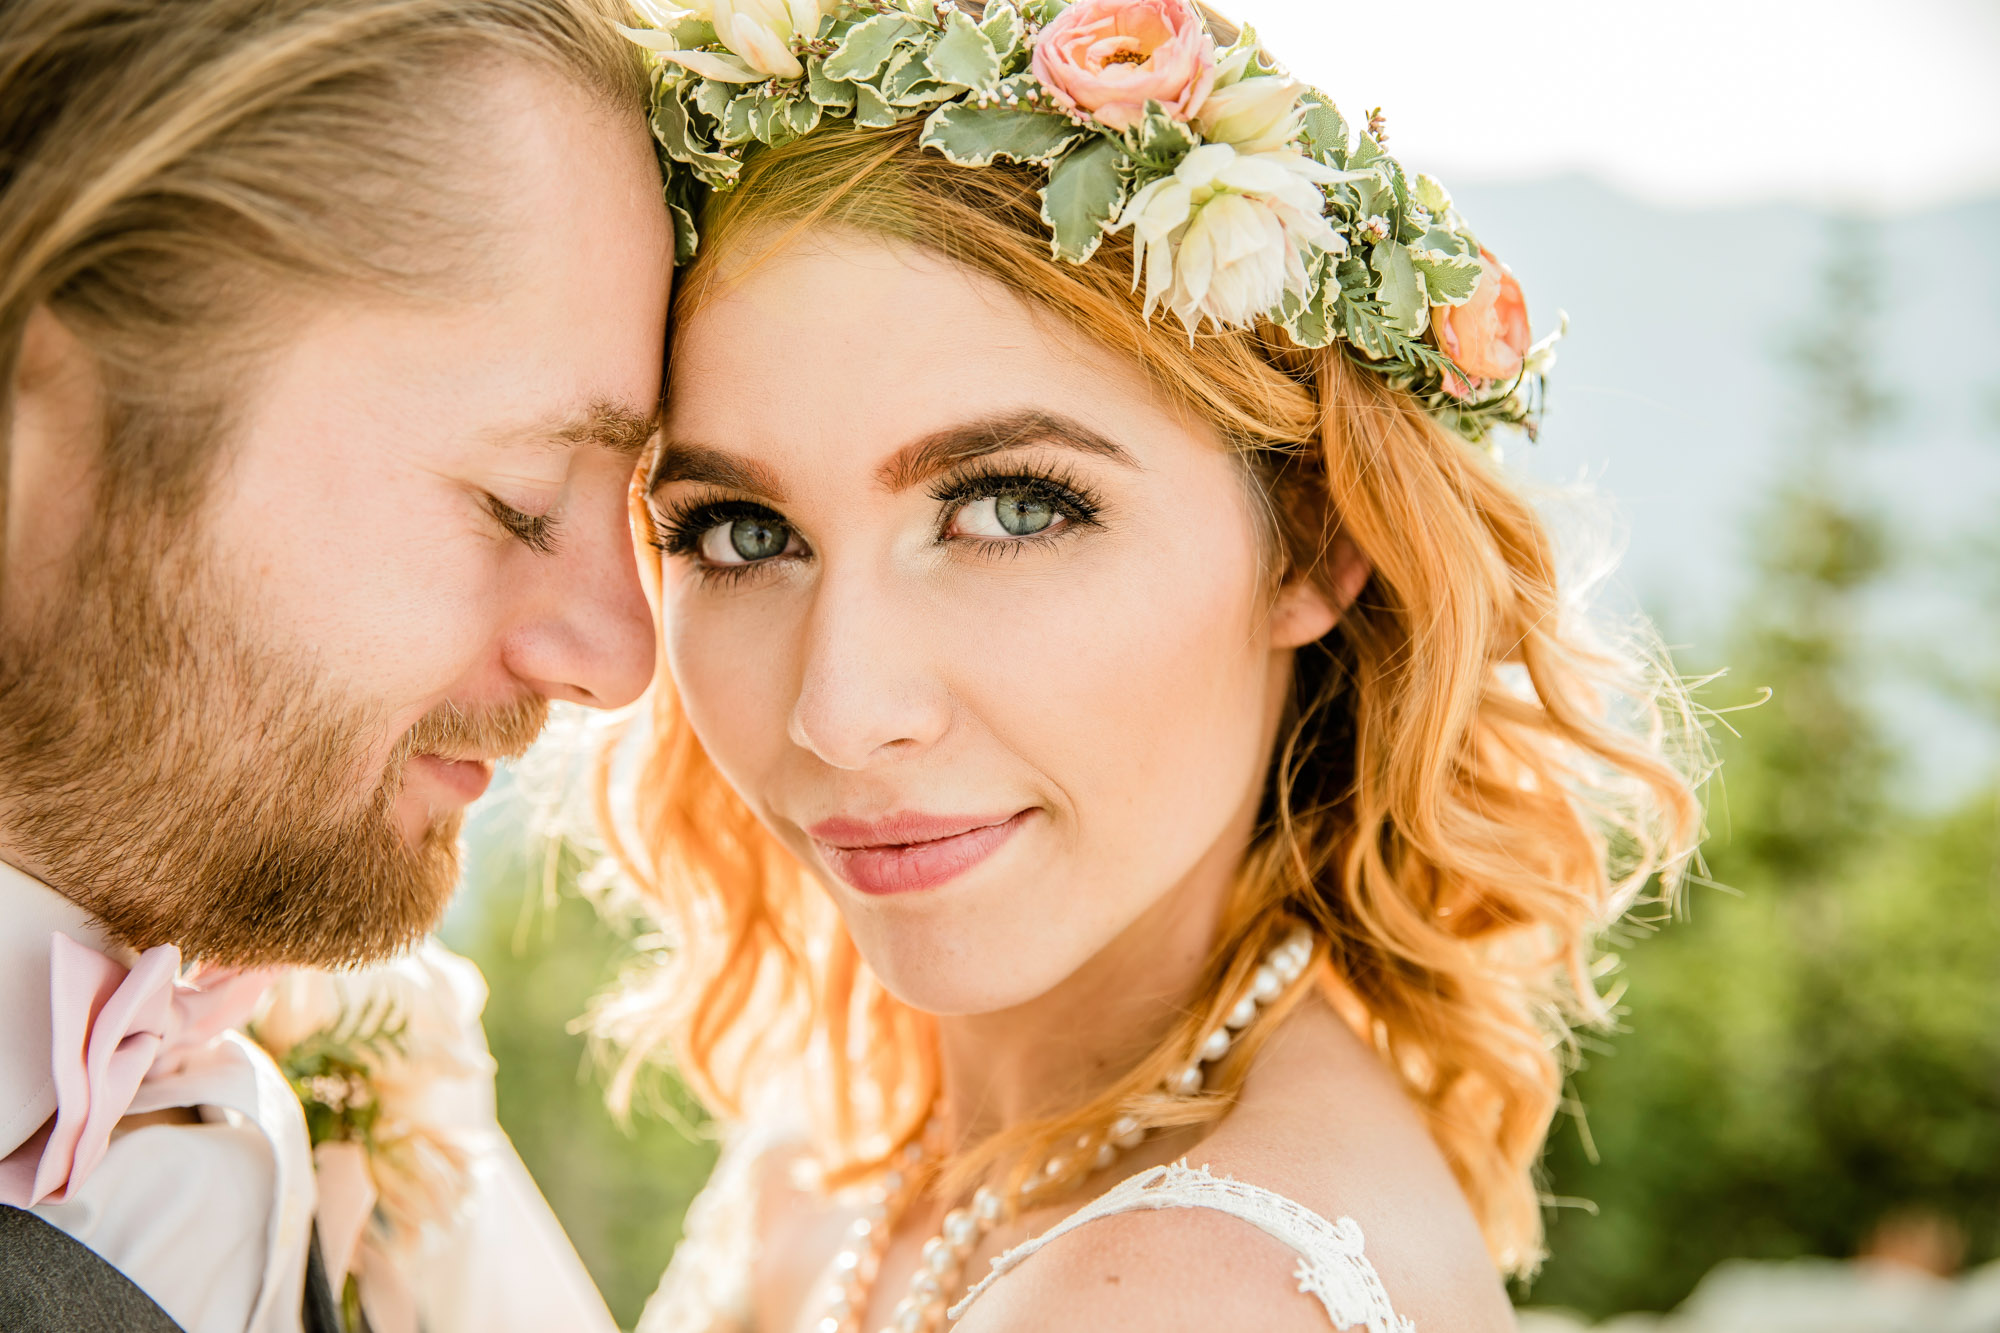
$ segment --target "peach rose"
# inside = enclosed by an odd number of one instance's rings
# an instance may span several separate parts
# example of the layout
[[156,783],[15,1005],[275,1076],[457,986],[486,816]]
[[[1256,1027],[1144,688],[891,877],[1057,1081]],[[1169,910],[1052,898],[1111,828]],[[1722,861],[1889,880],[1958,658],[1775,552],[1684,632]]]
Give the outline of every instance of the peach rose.
[[1522,290],[1508,268],[1483,246],[1480,252],[1483,270],[1481,279],[1471,298],[1460,306],[1432,306],[1431,314],[1441,350],[1476,380],[1469,386],[1452,376],[1447,388],[1458,398],[1467,398],[1490,381],[1513,379],[1520,371],[1531,342],[1528,315]]
[[1122,131],[1139,122],[1149,100],[1160,102],[1175,119],[1187,121],[1200,109],[1215,80],[1215,49],[1190,0],[1078,0],[1041,31],[1036,40],[1031,67],[1036,78],[1065,108],[1090,115],[1102,126]]

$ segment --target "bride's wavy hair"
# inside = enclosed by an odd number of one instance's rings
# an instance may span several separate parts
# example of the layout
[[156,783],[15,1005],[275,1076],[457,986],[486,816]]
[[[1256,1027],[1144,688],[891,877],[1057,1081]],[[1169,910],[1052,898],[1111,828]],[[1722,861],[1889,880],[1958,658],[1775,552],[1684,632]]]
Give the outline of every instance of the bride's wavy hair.
[[[1323,558],[1337,534],[1352,540],[1373,566],[1366,588],[1325,640],[1297,654],[1293,700],[1269,770],[1263,813],[1197,991],[1157,1050],[1072,1113],[1021,1126],[945,1165],[945,1189],[1021,1174],[1125,1113],[1153,1126],[1207,1123],[1225,1114],[1246,1077],[1254,1042],[1228,1056],[1198,1100],[1156,1093],[1245,983],[1265,947],[1294,921],[1308,922],[1325,948],[1319,982],[1420,1105],[1502,1268],[1525,1273],[1540,1259],[1542,1224],[1534,1171],[1564,1084],[1572,1024],[1604,1021],[1598,936],[1656,885],[1668,895],[1698,836],[1701,735],[1684,691],[1643,636],[1597,634],[1559,585],[1552,539],[1541,518],[1484,451],[1451,434],[1340,347],[1302,352],[1275,329],[1200,334],[1143,318],[1128,235],[1112,237],[1082,266],[1052,259],[1032,168],[962,168],[917,147],[914,124],[880,131],[838,125],[751,157],[740,185],[706,205],[701,253],[681,278],[673,321],[678,329],[740,270],[812,227],[846,228],[921,248],[968,267],[1145,367],[1159,391],[1192,407],[1229,442],[1265,506],[1273,575],[1327,579]],[[825,894],[725,783],[691,730],[661,656],[631,809],[612,799],[614,759],[600,769],[598,818],[668,931],[661,971],[608,1005],[605,1028],[627,1048],[612,1097],[627,1106],[649,1057],[663,1054],[716,1115],[741,1118],[774,1090],[804,1080],[821,1159],[834,1181],[877,1167],[919,1133],[939,1083],[932,1020],[889,995],[861,958]]]

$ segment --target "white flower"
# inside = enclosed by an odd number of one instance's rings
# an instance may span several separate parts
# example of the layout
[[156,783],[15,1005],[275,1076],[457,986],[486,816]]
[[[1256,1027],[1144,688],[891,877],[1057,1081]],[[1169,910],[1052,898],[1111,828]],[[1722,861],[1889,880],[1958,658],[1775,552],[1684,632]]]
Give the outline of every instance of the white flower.
[[1172,174],[1139,190],[1113,230],[1135,229],[1135,288],[1144,273],[1147,318],[1162,301],[1179,316],[1191,335],[1207,318],[1226,328],[1248,326],[1274,309],[1287,289],[1303,294],[1309,277],[1304,260],[1309,247],[1344,254],[1346,239],[1327,222],[1320,185],[1355,178],[1355,173],[1337,172],[1293,150],[1271,150],[1246,155],[1227,143],[1209,143],[1192,150]]
[[1299,132],[1305,113],[1300,101],[1305,85],[1284,76],[1255,76],[1217,87],[1208,96],[1194,118],[1205,142],[1230,144],[1241,153],[1256,153],[1285,148]]
[[[628,38],[699,75],[724,82],[755,83],[771,78],[798,79],[806,71],[792,48],[795,41],[815,37],[822,15],[822,0],[697,0],[684,7],[667,6],[658,0],[636,0],[641,11],[655,29],[620,28]],[[712,23],[719,41],[730,54],[679,49],[671,32],[661,31],[686,18]]]
[[377,1112],[368,1145],[367,1166],[382,1214],[394,1232],[407,1237],[450,1220],[464,1199],[472,1138],[492,1117],[492,1065],[479,1020],[487,992],[476,966],[429,939],[411,951],[378,965],[342,971],[292,969],[274,984],[252,1029],[254,1037],[282,1064],[300,1045],[311,1042],[338,1055],[357,1074],[307,1080],[306,1095],[334,1109],[371,1103]]

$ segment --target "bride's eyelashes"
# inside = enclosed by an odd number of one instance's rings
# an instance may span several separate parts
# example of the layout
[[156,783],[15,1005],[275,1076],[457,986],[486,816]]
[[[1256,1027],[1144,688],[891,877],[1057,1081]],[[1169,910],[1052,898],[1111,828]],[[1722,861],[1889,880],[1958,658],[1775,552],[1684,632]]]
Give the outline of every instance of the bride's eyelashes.
[[933,486],[930,496],[940,504],[939,540],[973,543],[980,553],[1015,556],[1031,545],[1046,543],[1099,524],[1104,505],[1095,493],[1065,468],[1002,470],[973,468],[944,476]]
[[[1027,547],[1045,545],[1100,524],[1104,505],[1090,488],[1064,469],[981,469],[974,467],[945,475],[929,491],[939,507],[935,540],[986,555],[1018,555]],[[701,576],[733,581],[763,571],[782,560],[808,557],[811,551],[792,524],[769,506],[749,501],[691,496],[656,506],[653,546],[670,556],[687,559]]]

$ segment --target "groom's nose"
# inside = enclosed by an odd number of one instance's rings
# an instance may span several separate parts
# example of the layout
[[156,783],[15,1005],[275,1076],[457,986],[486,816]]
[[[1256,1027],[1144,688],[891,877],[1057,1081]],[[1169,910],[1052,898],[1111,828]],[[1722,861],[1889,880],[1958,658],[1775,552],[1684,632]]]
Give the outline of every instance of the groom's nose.
[[510,672],[544,697],[600,708],[617,708],[635,701],[650,683],[655,661],[655,628],[640,580],[630,526],[621,503],[615,520],[572,525],[557,550],[535,564],[532,584],[515,591],[529,602],[528,613],[517,621],[506,650]]

